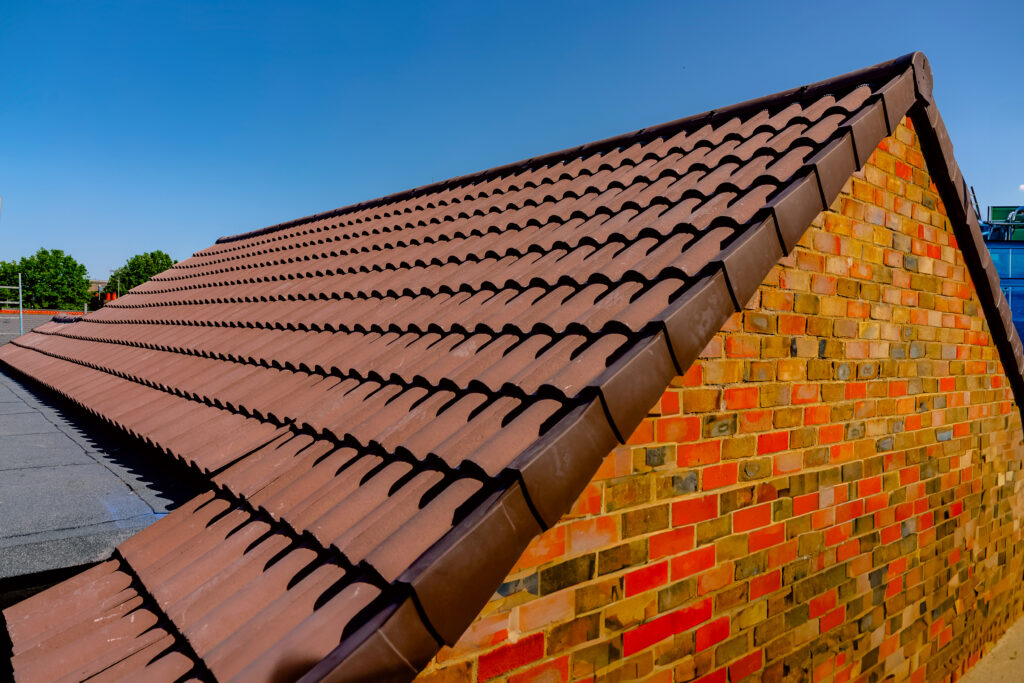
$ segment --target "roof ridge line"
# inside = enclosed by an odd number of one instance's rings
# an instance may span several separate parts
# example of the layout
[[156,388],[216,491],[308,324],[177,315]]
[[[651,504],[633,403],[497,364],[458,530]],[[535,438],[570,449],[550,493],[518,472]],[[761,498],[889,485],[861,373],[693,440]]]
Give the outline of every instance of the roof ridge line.
[[911,68],[922,52],[913,52],[894,59],[828,79],[693,115],[623,134],[545,154],[397,192],[354,204],[238,234],[220,237],[214,244],[218,245],[257,237],[318,220],[334,217],[358,210],[377,206],[474,180],[482,180],[515,169],[524,169],[554,162],[584,151],[594,152],[607,149],[647,136],[654,136],[678,131],[695,124],[704,124],[755,109],[762,109],[768,103],[783,105],[807,95],[855,84],[864,84],[875,79],[882,80]]

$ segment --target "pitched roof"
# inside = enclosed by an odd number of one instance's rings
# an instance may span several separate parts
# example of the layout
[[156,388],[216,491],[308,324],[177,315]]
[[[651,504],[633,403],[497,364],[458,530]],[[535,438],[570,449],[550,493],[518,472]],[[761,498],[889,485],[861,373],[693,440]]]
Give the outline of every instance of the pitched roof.
[[931,74],[919,52],[839,78],[564,151],[218,241],[75,325],[49,324],[0,349],[0,360],[204,473],[212,489],[120,546],[113,559],[6,612],[17,671],[28,676],[84,675],[104,670],[172,679],[189,671],[217,678],[333,674],[340,680],[411,678],[443,644],[454,642],[493,593],[531,538],[566,512],[609,450],[628,436],[674,375],[682,373],[725,320],[748,300],[762,280],[904,115],[912,115],[1019,398],[1021,350],[931,94]]

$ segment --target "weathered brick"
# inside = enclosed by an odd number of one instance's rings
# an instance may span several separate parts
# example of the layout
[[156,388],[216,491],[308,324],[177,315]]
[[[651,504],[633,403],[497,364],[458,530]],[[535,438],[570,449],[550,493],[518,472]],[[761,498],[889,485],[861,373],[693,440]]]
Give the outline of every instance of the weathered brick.
[[605,509],[609,512],[649,502],[652,496],[651,481],[646,477],[629,477],[611,483],[606,487],[605,496]]
[[599,614],[593,613],[558,625],[551,629],[547,637],[547,651],[549,655],[557,654],[598,637],[600,633],[600,626],[601,622]]
[[[668,504],[664,504],[651,507],[647,507],[636,510],[627,511],[622,514],[622,537],[627,538],[666,529],[669,525],[670,508]],[[613,538],[609,542],[614,542],[618,539]]]
[[598,575],[602,575],[620,570],[624,568],[639,565],[647,560],[647,539],[639,539],[609,549],[600,551],[598,555],[597,565]]
[[592,674],[596,671],[607,667],[611,664],[620,660],[622,656],[622,636],[618,635],[612,639],[582,648],[573,652],[571,656],[571,670],[573,678],[584,677]]
[[621,599],[624,595],[621,583],[621,578],[614,578],[586,585],[576,589],[574,594],[575,610],[576,614],[581,614],[604,606]]
[[592,553],[563,562],[543,570],[540,573],[540,594],[545,595],[581,583],[590,579],[594,575],[595,557]]
[[730,518],[726,517],[718,517],[713,519],[703,522],[697,524],[696,531],[696,540],[698,545],[708,543],[729,534],[731,530]]

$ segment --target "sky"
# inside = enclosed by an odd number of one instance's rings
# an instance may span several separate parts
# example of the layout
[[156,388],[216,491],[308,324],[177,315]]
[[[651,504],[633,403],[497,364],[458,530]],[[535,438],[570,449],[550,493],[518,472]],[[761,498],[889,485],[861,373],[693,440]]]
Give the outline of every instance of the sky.
[[161,248],[180,261],[219,238],[671,120],[841,74],[921,49],[930,58],[935,80],[934,92],[965,176],[982,204],[1024,204],[1024,2],[996,2],[627,2],[271,3],[3,1],[0,23],[0,260],[11,260],[45,248],[65,250],[87,266],[91,277],[103,279],[132,255]]

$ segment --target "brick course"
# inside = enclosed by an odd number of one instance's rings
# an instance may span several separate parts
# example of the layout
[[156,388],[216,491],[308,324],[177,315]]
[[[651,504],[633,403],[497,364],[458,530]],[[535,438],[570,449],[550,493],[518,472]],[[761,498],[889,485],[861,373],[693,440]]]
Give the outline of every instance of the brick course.
[[969,666],[1021,614],[1021,531],[1024,497],[1017,473],[1023,458],[1021,422],[969,276],[909,122],[905,120],[846,184],[831,210],[818,216],[794,252],[775,267],[743,312],[733,317],[684,376],[676,378],[626,445],[612,452],[567,516],[532,543],[497,594],[456,646],[443,649],[420,677],[426,681],[804,681],[948,680]]

